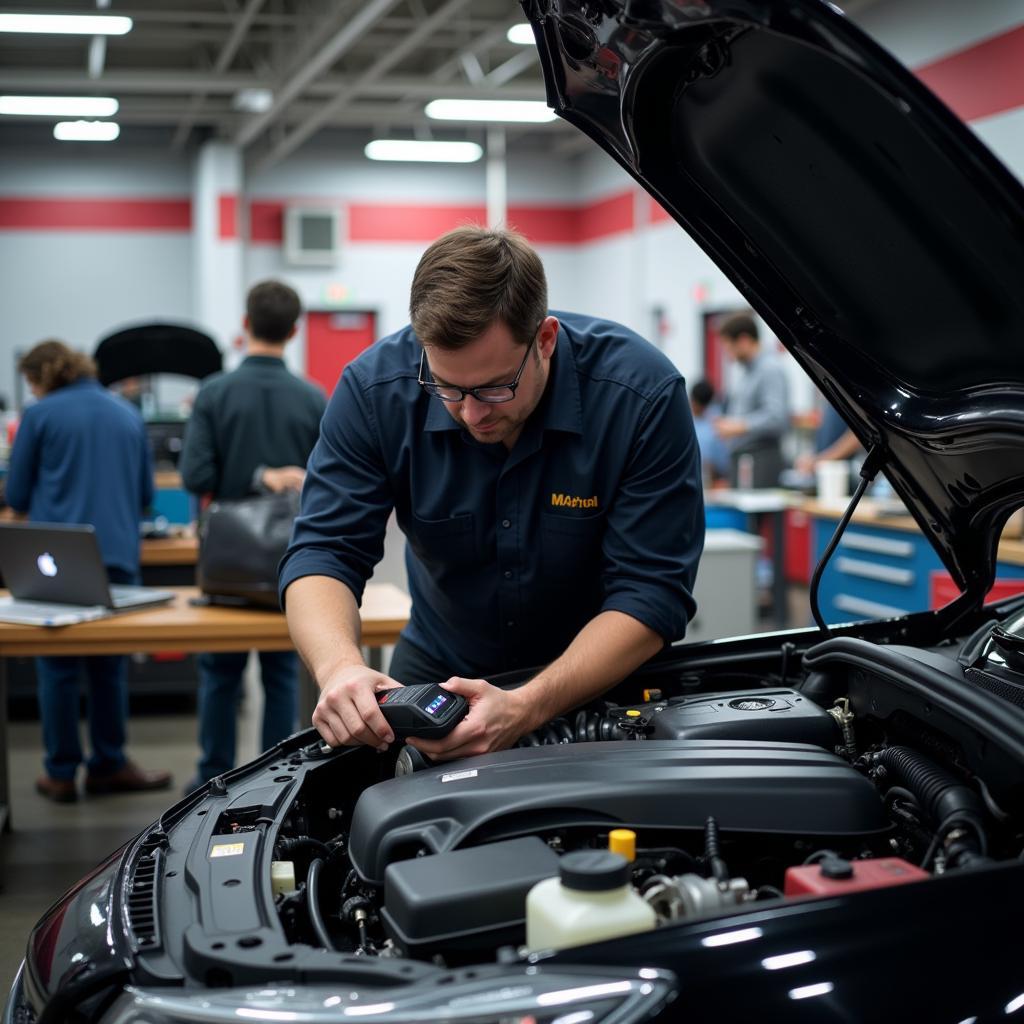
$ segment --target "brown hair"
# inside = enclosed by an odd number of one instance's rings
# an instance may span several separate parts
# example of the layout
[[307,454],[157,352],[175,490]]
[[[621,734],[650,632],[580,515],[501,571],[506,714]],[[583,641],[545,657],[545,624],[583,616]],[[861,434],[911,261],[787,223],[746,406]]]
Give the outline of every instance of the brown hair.
[[757,325],[753,317],[746,313],[737,313],[728,317],[719,327],[719,334],[729,340],[735,340],[741,336],[746,335],[752,337],[755,341],[759,341],[759,334]]
[[46,394],[85,378],[95,378],[98,370],[92,359],[83,353],[73,350],[60,340],[50,339],[37,344],[19,360],[18,368],[32,384]]
[[466,226],[452,231],[432,243],[420,260],[414,275],[410,298],[410,318],[414,331],[423,344],[451,350],[461,348],[481,335],[495,322],[505,323],[517,343],[528,345],[547,312],[547,284],[541,259],[522,235],[512,231]]
[[254,285],[248,292],[245,311],[249,321],[249,331],[254,338],[262,341],[279,344],[286,342],[301,313],[301,302],[295,290],[281,281],[267,280]]

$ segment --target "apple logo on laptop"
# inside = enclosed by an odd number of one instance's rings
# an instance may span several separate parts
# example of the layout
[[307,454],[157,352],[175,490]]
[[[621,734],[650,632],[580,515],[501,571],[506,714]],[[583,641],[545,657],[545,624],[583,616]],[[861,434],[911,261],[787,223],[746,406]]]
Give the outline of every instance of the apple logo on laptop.
[[42,575],[51,578],[56,576],[58,572],[58,567],[54,558],[50,553],[44,551],[37,559],[37,566]]

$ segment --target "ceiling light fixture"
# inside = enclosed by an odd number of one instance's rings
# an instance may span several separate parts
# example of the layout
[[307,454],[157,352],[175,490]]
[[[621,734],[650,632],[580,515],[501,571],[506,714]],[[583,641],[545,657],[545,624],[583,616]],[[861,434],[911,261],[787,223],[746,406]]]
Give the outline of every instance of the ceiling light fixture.
[[114,36],[123,35],[131,30],[133,23],[131,17],[112,15],[85,15],[2,13],[0,17],[0,32],[17,33],[72,34]]
[[250,113],[264,113],[272,107],[275,95],[271,89],[262,87],[248,87],[240,90],[235,94],[232,100],[232,105],[234,109]]
[[504,122],[541,123],[553,121],[557,115],[542,101],[489,100],[485,99],[436,99],[427,104],[425,108],[426,115],[432,119],[486,122]]
[[116,122],[93,121],[78,120],[58,122],[54,127],[54,138],[61,141],[86,141],[107,142],[116,140],[120,132],[119,126]]
[[506,37],[509,42],[518,45],[535,45],[535,38],[532,26],[528,23],[519,23],[511,26],[507,32]]
[[89,117],[104,118],[113,116],[120,106],[116,99],[107,97],[77,97],[0,95],[0,115],[48,116],[59,117]]
[[372,160],[393,161],[471,163],[479,160],[483,153],[482,147],[474,142],[415,140],[377,139],[367,144],[364,150],[366,157]]

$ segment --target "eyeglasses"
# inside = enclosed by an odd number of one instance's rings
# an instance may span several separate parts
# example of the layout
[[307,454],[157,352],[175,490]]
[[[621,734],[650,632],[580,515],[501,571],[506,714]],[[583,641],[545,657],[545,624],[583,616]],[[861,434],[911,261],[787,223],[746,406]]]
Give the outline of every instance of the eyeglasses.
[[418,379],[418,383],[430,396],[449,403],[461,403],[468,394],[481,403],[490,404],[499,404],[513,400],[530,353],[536,338],[536,333],[527,348],[522,361],[512,381],[506,384],[496,385],[474,388],[466,388],[424,380],[423,375],[425,359],[425,350],[421,351]]

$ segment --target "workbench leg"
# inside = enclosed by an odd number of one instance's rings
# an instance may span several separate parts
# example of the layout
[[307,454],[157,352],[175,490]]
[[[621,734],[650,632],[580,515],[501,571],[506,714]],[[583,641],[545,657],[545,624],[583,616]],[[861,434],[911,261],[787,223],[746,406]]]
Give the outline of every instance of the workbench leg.
[[378,672],[383,671],[383,648],[379,646],[375,646],[366,648],[367,654],[367,663],[368,667]]
[[786,514],[784,510],[779,510],[772,513],[773,527],[773,565],[772,600],[776,629],[786,629],[788,620],[788,591],[786,578],[785,537],[785,522]]
[[298,696],[298,706],[299,728],[304,729],[311,725],[311,717],[319,698],[319,689],[301,657],[299,663]]
[[9,773],[8,698],[8,659],[0,656],[0,831],[5,833],[11,831],[11,819]]

